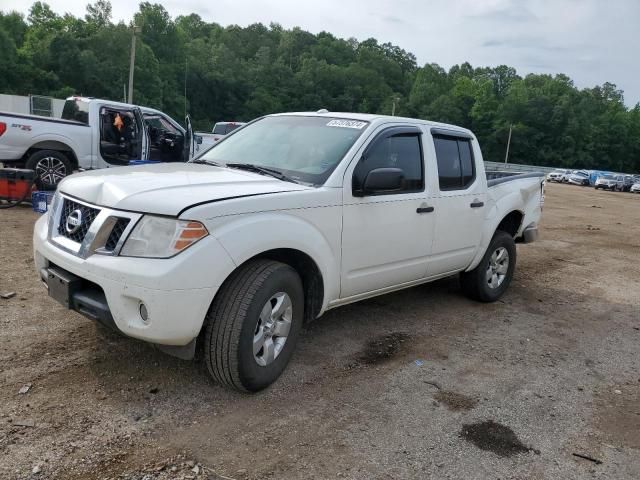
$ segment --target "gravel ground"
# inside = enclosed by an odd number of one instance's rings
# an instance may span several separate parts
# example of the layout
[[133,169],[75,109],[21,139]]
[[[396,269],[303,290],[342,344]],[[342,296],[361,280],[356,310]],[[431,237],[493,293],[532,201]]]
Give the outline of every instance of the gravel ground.
[[485,306],[462,298],[455,277],[334,310],[305,328],[296,355],[282,378],[272,388],[253,396],[228,391],[212,383],[201,364],[174,359],[145,344],[110,333],[49,299],[33,270],[30,236],[36,215],[26,208],[0,210],[0,293],[16,292],[11,299],[0,298],[0,478],[110,479],[281,479],[511,478],[515,479],[640,478],[640,196],[553,184],[548,187],[540,242],[518,247],[518,266],[513,284],[501,302]]

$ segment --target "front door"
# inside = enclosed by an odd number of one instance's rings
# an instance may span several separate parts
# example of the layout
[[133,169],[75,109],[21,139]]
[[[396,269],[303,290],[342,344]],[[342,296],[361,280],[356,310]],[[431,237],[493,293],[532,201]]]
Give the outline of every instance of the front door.
[[149,142],[149,149],[148,160],[163,162],[179,162],[183,161],[185,141],[185,135],[182,130],[172,123],[169,118],[160,113],[154,112],[148,112],[144,114],[145,127]]
[[131,160],[140,159],[142,155],[144,128],[140,118],[136,114],[135,109],[130,109],[113,106],[105,106],[100,109],[99,116],[99,152],[101,167],[121,165],[128,165]]
[[483,222],[486,210],[486,199],[485,184],[476,176],[475,157],[481,158],[479,150],[474,156],[474,141],[469,137],[463,135],[455,137],[453,132],[449,134],[433,134],[433,142],[438,170],[439,196],[435,202],[436,212],[436,225],[432,253],[429,263],[429,276],[440,275],[466,268],[474,257],[482,235]]
[[[424,158],[422,146],[422,131],[416,127],[391,127],[380,132],[369,145],[357,163],[348,169],[345,176],[343,216],[341,290],[341,299],[403,284],[425,278],[427,259],[430,253],[435,221],[431,197],[425,188]],[[382,168],[401,169],[403,178],[402,185],[398,190],[390,191],[362,190],[368,175],[372,170]]]

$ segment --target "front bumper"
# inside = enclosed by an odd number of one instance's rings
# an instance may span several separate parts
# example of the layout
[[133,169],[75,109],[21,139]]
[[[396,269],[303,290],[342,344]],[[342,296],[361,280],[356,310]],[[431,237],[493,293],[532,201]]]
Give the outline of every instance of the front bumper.
[[[42,278],[49,268],[56,268],[82,280],[81,285],[69,302],[68,308],[115,328],[124,335],[161,345],[183,346],[189,344],[199,333],[209,307],[219,287],[233,267],[233,262],[215,238],[208,236],[173,258],[165,259],[134,258],[94,254],[82,258],[51,243],[47,237],[47,215],[43,215],[35,224],[33,242],[36,268]],[[143,320],[141,313],[141,304],[147,309],[147,321]]]

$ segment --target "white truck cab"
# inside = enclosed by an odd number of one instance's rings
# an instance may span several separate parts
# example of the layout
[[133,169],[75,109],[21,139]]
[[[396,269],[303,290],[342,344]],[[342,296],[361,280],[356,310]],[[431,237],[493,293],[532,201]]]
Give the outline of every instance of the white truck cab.
[[62,181],[49,212],[34,225],[35,266],[53,299],[126,335],[158,345],[163,350],[183,358],[192,357],[197,343],[201,344],[210,373],[220,384],[252,392],[268,386],[281,374],[293,352],[301,326],[332,308],[459,273],[463,292],[478,301],[491,302],[503,295],[512,279],[516,260],[516,241],[535,241],[543,201],[544,173],[485,175],[482,154],[475,135],[463,128],[414,119],[361,114],[324,112],[270,115],[253,121],[219,142],[197,160],[188,163],[150,165],[76,174]]
[[54,188],[65,177],[77,169],[86,170],[100,169],[126,165],[135,160],[153,160],[163,162],[184,162],[193,156],[198,147],[187,118],[186,129],[164,113],[154,109],[116,102],[85,97],[71,97],[66,100],[61,119],[6,113],[0,113],[0,123],[5,125],[4,133],[0,137],[0,162],[13,166],[22,166],[36,171],[39,187],[44,188]]

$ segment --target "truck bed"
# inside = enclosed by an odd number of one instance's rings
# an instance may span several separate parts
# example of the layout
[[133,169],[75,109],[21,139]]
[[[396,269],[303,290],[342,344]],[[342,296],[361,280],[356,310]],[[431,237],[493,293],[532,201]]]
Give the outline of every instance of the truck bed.
[[531,172],[523,173],[507,171],[487,171],[486,174],[487,182],[487,186],[490,188],[495,186],[501,184],[512,181],[529,178],[544,178],[545,174],[542,172]]
[[34,121],[41,121],[55,123],[60,123],[81,126],[89,126],[86,124],[81,122],[70,120],[63,119],[55,117],[47,117],[36,115],[18,114],[10,112],[4,112],[0,111],[0,117],[8,117],[13,118],[24,119]]

